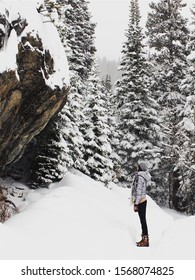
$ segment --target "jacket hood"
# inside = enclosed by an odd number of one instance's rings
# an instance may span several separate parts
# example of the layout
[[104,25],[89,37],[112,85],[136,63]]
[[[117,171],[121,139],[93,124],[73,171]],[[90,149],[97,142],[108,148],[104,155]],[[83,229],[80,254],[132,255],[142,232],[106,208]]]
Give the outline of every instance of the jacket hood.
[[148,185],[151,181],[151,176],[149,172],[150,171],[139,171],[138,174],[139,175],[143,177],[147,182]]
[[138,165],[140,167],[141,171],[147,171],[148,169],[147,164],[146,163],[142,161],[143,162],[139,162]]

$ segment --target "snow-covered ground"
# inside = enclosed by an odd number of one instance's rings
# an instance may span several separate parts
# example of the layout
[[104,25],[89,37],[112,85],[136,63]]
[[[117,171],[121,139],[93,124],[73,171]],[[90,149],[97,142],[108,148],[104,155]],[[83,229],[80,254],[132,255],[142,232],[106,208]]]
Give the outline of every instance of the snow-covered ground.
[[[129,202],[129,189],[121,188],[111,183],[108,188],[86,176],[78,172],[68,172],[60,183],[54,184],[48,189],[30,190],[27,187],[22,198],[15,198],[15,202],[20,209],[20,213],[13,216],[6,222],[0,225],[0,238],[1,242],[0,259],[3,260],[31,259],[48,260],[52,259],[77,260],[123,260],[127,259],[142,260],[162,259],[187,260],[194,259],[195,245],[194,241],[195,223],[195,216],[187,217],[173,211],[162,209],[148,196],[147,214],[150,237],[150,248],[137,248],[134,243],[140,239],[140,226],[137,213],[134,213],[132,207]],[[11,188],[20,187],[24,188],[24,186],[15,182],[11,182]]]

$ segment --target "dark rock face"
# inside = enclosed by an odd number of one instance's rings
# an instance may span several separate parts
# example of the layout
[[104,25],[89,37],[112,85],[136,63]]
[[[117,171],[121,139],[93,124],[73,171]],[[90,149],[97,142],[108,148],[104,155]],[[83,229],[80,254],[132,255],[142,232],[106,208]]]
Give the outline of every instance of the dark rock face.
[[0,175],[2,175],[7,165],[19,159],[23,153],[27,145],[35,135],[39,134],[44,128],[52,117],[64,106],[67,98],[68,88],[65,84],[63,88],[57,86],[53,89],[47,85],[45,81],[54,71],[54,61],[50,54],[49,50],[44,50],[41,38],[30,33],[22,37],[22,33],[28,23],[23,19],[18,18],[16,21],[10,23],[6,20],[6,16],[0,15],[0,51],[6,43],[12,29],[14,29],[17,35],[21,37],[18,44],[18,53],[16,59],[17,71],[11,70],[0,73]]

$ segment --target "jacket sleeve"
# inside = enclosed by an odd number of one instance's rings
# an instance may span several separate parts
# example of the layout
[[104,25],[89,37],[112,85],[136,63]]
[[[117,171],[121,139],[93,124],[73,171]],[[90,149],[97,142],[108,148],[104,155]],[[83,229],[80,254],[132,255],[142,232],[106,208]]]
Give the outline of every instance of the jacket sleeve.
[[136,191],[135,200],[134,204],[138,204],[142,196],[142,194],[144,183],[144,178],[138,175],[136,187]]

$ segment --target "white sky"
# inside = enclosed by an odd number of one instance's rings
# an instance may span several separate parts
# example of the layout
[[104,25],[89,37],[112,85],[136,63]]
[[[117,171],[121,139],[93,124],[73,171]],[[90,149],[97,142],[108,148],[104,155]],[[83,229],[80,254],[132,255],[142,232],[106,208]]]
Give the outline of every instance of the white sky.
[[[127,28],[128,24],[129,12],[129,8],[130,0],[89,0],[89,8],[91,12],[92,16],[92,20],[97,23],[96,30],[96,44],[97,52],[98,56],[102,57],[106,57],[110,59],[115,59],[117,60],[120,56],[122,47],[122,43],[126,40],[125,39],[124,33]],[[144,25],[149,9],[149,4],[152,0],[139,0],[142,17],[141,23]],[[194,0],[185,0],[183,1],[189,5],[185,9],[185,17],[191,18],[190,8],[195,2]],[[154,3],[160,0],[153,0]]]

